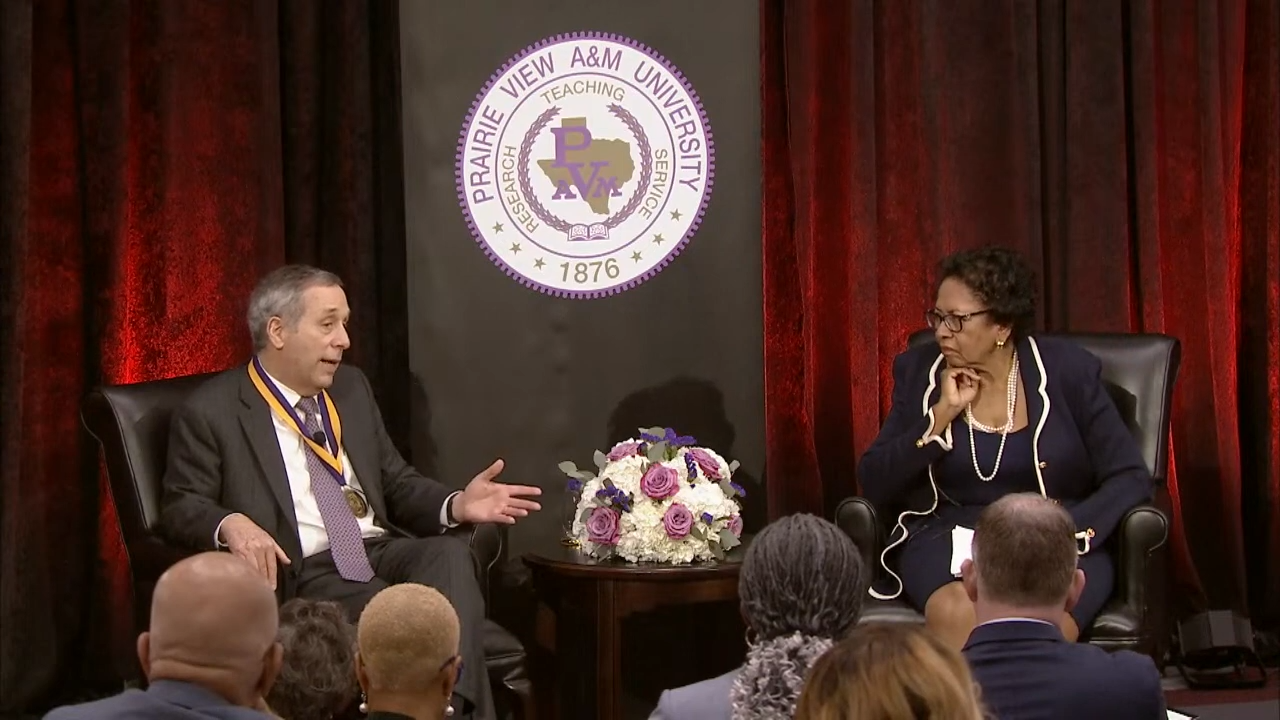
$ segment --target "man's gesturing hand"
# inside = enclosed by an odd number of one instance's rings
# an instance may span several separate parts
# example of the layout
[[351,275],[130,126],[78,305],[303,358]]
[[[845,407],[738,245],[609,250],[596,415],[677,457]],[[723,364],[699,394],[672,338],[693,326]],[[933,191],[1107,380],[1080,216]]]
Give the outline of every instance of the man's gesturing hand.
[[493,481],[502,471],[504,464],[501,458],[471,480],[463,491],[453,499],[453,518],[460,523],[493,523],[514,524],[518,518],[527,516],[529,512],[540,510],[540,504],[523,496],[541,496],[541,489],[537,487],[505,484]]
[[260,571],[274,591],[277,586],[277,559],[286,565],[292,563],[287,555],[267,532],[263,530],[247,517],[239,514],[234,514],[227,517],[223,522],[220,529],[220,538],[228,547],[231,553],[246,560]]

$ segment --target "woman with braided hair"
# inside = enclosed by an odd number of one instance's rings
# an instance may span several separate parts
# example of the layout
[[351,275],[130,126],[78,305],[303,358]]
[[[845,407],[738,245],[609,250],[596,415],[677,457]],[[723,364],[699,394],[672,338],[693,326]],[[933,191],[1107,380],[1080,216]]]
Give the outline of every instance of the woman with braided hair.
[[714,719],[739,720],[791,718],[810,667],[857,622],[862,609],[866,579],[860,553],[848,536],[830,522],[806,513],[783,517],[763,529],[748,548],[739,579],[740,609],[748,629],[748,652],[743,666],[723,676],[663,693],[650,720]]

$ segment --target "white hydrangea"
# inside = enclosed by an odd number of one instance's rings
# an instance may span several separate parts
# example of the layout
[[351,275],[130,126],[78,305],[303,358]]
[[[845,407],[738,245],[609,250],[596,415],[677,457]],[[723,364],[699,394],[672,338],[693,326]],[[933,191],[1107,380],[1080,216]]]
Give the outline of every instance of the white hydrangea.
[[[688,448],[680,448],[675,458],[659,463],[675,472],[679,481],[679,490],[673,497],[657,500],[648,497],[641,491],[641,481],[650,463],[644,456],[631,456],[607,463],[596,478],[585,483],[572,522],[572,535],[585,547],[590,547],[583,512],[595,506],[596,493],[602,489],[606,478],[617,488],[632,497],[631,511],[620,513],[620,537],[614,553],[627,561],[681,564],[714,558],[711,543],[719,544],[720,530],[728,528],[730,517],[740,514],[740,507],[734,498],[726,496],[718,482],[731,477],[730,465],[718,454],[706,448],[697,448],[719,466],[719,480],[708,479],[700,469],[690,485],[687,459]],[[670,507],[677,503],[684,505],[693,516],[693,527],[702,532],[702,540],[691,533],[682,539],[673,539],[667,536],[663,519]],[[638,442],[632,439],[618,445]]]

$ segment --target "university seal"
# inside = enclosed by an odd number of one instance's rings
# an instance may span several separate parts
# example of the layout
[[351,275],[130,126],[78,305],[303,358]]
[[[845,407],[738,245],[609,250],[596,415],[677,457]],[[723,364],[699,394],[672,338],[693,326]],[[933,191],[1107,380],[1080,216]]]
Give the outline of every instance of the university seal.
[[682,251],[697,230],[710,197],[714,176],[714,149],[709,124],[699,98],[682,73],[643,44],[614,34],[583,32],[545,38],[508,61],[480,91],[465,120],[456,161],[457,188],[464,215],[474,237],[491,261],[525,286],[559,297],[594,298],[625,291],[656,275]]

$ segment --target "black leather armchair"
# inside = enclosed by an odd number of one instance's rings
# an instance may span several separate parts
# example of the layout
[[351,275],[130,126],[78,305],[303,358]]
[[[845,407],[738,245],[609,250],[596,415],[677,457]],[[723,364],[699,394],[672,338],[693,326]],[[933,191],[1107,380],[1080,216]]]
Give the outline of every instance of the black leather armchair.
[[[133,592],[133,629],[114,636],[130,639],[149,625],[149,610],[156,581],[167,568],[195,551],[166,543],[157,532],[162,479],[165,467],[171,414],[190,392],[212,375],[205,374],[134,384],[97,387],[86,396],[81,409],[82,422],[101,446],[130,567]],[[521,641],[490,618],[483,629],[486,666],[500,711],[510,711],[527,720],[534,717],[533,690],[526,671],[526,653]],[[490,580],[503,560],[505,531],[493,524],[461,527],[452,531],[466,536],[474,554],[478,578],[488,607]],[[115,653],[119,673],[125,680],[141,680],[132,645]]]
[[[1110,650],[1129,649],[1149,655],[1162,668],[1170,637],[1166,603],[1168,576],[1167,569],[1168,497],[1166,488],[1170,415],[1173,389],[1180,363],[1180,342],[1163,334],[1066,334],[1068,338],[1101,359],[1103,379],[1121,415],[1138,442],[1156,483],[1155,504],[1136,507],[1125,516],[1110,542],[1117,556],[1115,593],[1089,628],[1082,628],[1081,639]],[[878,560],[889,528],[865,498],[855,497],[844,499],[837,509],[835,521],[855,542],[878,578],[884,572]],[[871,601],[864,612],[864,622],[889,620],[923,622],[923,617],[903,601]],[[913,332],[909,342],[912,346],[933,341],[933,330]]]

